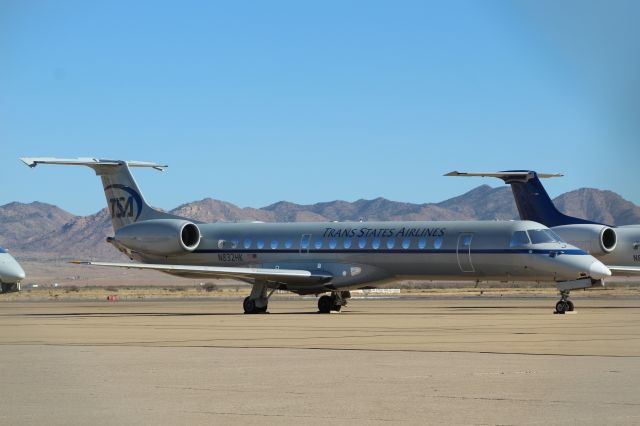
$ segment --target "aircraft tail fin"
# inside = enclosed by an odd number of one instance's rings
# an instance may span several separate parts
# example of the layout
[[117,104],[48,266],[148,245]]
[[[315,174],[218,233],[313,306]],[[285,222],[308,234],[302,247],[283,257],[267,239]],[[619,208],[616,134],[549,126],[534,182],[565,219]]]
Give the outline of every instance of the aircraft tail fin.
[[183,218],[155,209],[147,204],[130,171],[130,167],[149,167],[162,171],[168,166],[147,162],[111,160],[88,158],[62,159],[55,158],[21,158],[22,161],[30,167],[35,167],[40,164],[72,165],[90,167],[101,178],[109,211],[110,211],[114,230],[133,223],[150,219]]
[[515,170],[517,171],[509,171],[482,173],[450,172],[444,176],[467,176],[496,177],[511,185],[511,187],[519,214],[522,220],[529,220],[537,222],[549,227],[571,224],[594,224],[594,222],[579,218],[568,216],[562,213],[556,208],[541,182],[539,178],[545,178],[560,177],[564,175],[560,174],[546,174],[533,171]]

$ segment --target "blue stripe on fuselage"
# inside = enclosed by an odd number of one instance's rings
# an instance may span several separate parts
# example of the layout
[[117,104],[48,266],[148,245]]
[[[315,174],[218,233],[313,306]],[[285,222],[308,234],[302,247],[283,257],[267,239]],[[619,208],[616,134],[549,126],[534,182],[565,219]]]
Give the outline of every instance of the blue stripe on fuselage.
[[[269,253],[280,254],[301,254],[312,254],[310,253],[326,254],[336,253],[343,254],[369,254],[373,253],[394,254],[406,253],[409,254],[434,254],[441,253],[443,254],[468,253],[468,250],[444,249],[340,249],[311,249],[307,250],[291,249],[264,249],[260,250],[242,249],[199,249],[192,253],[246,253],[265,254]],[[585,251],[578,249],[471,249],[470,254],[546,254],[585,255],[589,255]]]

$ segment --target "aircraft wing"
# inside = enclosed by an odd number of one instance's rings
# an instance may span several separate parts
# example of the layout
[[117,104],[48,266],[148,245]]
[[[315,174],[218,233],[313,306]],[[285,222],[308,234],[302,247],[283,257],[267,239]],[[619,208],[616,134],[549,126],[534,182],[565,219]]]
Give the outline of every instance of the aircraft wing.
[[613,266],[607,265],[607,266],[611,271],[613,275],[633,274],[633,275],[637,274],[640,275],[640,267],[628,266]]
[[132,263],[119,263],[84,261],[72,261],[71,263],[84,265],[114,267],[132,269],[147,269],[170,273],[202,277],[248,279],[254,279],[258,280],[294,284],[320,284],[328,282],[333,278],[330,274],[322,273],[313,273],[307,270],[278,269],[235,267],[202,266],[190,265],[152,264]]

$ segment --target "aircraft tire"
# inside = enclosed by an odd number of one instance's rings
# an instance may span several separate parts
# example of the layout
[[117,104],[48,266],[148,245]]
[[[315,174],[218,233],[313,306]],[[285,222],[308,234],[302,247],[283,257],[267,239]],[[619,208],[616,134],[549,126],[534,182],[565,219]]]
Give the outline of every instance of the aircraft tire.
[[568,300],[565,302],[567,305],[567,311],[574,311],[574,305],[572,301]]
[[559,314],[564,314],[568,309],[569,311],[569,306],[567,302],[563,300],[561,300],[557,302],[556,307],[556,312]]
[[340,311],[342,306],[340,305],[333,305],[331,309],[332,310],[338,312]]
[[326,295],[322,296],[318,299],[318,309],[320,313],[330,313],[333,307],[334,303],[334,302],[330,296]]
[[250,299],[250,297],[246,297],[243,302],[243,307],[245,315],[246,314],[251,314],[257,312],[256,307],[255,300]]

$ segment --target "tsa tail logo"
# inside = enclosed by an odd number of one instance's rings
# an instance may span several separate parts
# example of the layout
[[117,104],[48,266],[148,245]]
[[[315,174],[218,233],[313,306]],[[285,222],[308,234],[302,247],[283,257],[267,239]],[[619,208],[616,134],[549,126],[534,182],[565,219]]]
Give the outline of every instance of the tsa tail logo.
[[[117,218],[121,219],[126,218],[134,218],[133,221],[137,221],[142,211],[142,198],[135,190],[127,186],[119,184],[113,184],[103,188],[107,193],[107,197],[112,218]],[[115,196],[115,188],[125,192],[128,195],[119,197]],[[109,190],[111,190],[111,194],[108,193]]]

